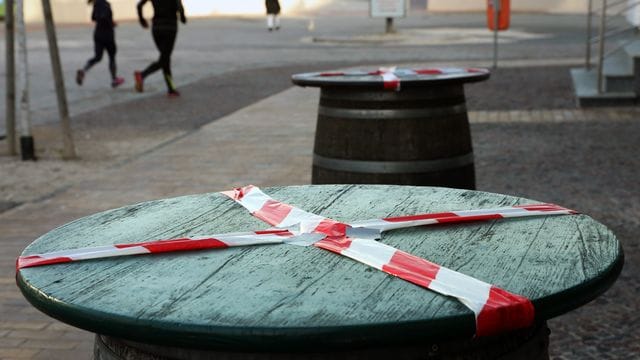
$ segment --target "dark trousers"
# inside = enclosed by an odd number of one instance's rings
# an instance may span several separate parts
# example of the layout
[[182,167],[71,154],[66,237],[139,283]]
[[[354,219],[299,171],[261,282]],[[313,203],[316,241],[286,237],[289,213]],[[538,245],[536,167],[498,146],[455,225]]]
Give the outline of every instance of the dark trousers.
[[102,36],[94,35],[94,57],[88,60],[84,68],[85,71],[87,71],[93,66],[97,63],[101,61],[104,52],[106,49],[109,59],[109,69],[113,80],[116,76],[116,64],[115,57],[117,49],[116,46],[115,41],[113,36]]
[[177,32],[177,27],[160,27],[154,26],[152,30],[152,34],[154,42],[160,54],[159,59],[155,62],[151,63],[142,73],[143,78],[160,69],[162,69],[166,84],[169,91],[174,91],[175,89],[172,79],[171,68],[171,56],[175,43]]

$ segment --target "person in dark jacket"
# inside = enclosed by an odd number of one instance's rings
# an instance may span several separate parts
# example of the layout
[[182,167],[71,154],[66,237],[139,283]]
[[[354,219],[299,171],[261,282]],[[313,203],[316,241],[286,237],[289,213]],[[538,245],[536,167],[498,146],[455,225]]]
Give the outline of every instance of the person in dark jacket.
[[267,24],[269,32],[274,30],[272,29],[279,30],[280,28],[280,20],[279,16],[280,12],[280,5],[278,0],[265,0],[266,7],[267,13]]
[[[174,46],[178,28],[177,21],[178,15],[182,24],[186,24],[186,18],[181,0],[150,0],[153,6],[154,14],[152,21],[152,34],[154,42],[160,54],[159,59],[150,64],[144,71],[134,71],[135,87],[138,92],[142,92],[144,79],[149,75],[161,69],[168,89],[167,93],[169,97],[176,97],[180,95],[173,82],[171,70],[171,56]],[[138,18],[140,23],[143,28],[148,28],[148,24],[142,13],[142,9],[144,5],[148,0],[140,0],[137,5]]]
[[113,19],[111,7],[108,1],[104,0],[88,0],[88,4],[93,4],[92,19],[95,23],[94,38],[94,57],[88,60],[83,69],[77,70],[76,77],[76,83],[82,86],[85,75],[92,66],[101,61],[104,52],[106,49],[109,59],[109,69],[111,77],[111,86],[114,88],[120,85],[124,82],[123,78],[117,76],[116,62],[115,58],[116,52],[116,47],[114,29],[116,25]]

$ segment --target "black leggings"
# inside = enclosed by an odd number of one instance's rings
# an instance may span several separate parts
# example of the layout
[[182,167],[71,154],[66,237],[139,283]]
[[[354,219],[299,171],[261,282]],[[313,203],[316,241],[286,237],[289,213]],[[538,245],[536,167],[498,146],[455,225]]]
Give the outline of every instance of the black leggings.
[[160,69],[162,69],[166,84],[169,92],[175,90],[172,79],[171,68],[171,56],[175,43],[177,32],[177,27],[153,27],[152,34],[155,44],[160,53],[160,57],[157,61],[150,64],[142,73],[143,78]]
[[94,50],[95,54],[94,57],[88,60],[84,68],[84,71],[88,71],[92,66],[101,61],[104,52],[106,49],[109,59],[109,68],[111,75],[112,79],[116,79],[116,65],[115,56],[117,51],[115,42],[113,38],[104,38],[94,37]]

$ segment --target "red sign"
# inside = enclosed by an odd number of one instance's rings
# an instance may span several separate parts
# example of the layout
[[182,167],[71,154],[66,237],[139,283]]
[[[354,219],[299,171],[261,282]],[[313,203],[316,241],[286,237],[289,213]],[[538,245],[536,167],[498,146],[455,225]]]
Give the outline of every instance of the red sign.
[[496,20],[495,15],[497,10],[497,30],[508,30],[510,23],[510,0],[487,0],[487,25],[490,30],[496,30]]

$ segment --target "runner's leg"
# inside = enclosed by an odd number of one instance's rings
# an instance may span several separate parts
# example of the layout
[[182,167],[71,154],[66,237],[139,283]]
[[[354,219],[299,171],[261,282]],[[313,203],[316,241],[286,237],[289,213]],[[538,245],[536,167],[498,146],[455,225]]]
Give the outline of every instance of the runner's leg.
[[106,48],[109,59],[109,69],[111,76],[112,80],[115,80],[117,76],[117,69],[115,57],[116,56],[117,48],[115,42],[116,41],[112,41],[107,44],[106,43]]
[[84,80],[85,74],[92,66],[101,61],[104,50],[104,44],[98,39],[94,37],[94,57],[88,60],[83,69],[77,70],[76,75],[76,82],[78,85],[82,85]]
[[171,68],[171,57],[174,47],[177,34],[177,28],[164,28],[159,31],[158,47],[160,51],[160,55],[159,62],[162,69],[169,94],[175,92],[175,87],[173,83]]

